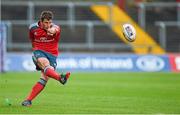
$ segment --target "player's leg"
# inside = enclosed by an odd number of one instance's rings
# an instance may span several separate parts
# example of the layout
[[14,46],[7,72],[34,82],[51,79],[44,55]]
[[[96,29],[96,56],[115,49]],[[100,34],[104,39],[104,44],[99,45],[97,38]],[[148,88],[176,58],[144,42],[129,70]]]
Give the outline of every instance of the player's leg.
[[39,69],[40,67],[42,71],[43,70],[45,75],[54,79],[60,81],[60,83],[65,84],[67,81],[70,75],[70,73],[69,72],[65,74],[61,74],[61,75],[55,71],[57,63],[56,65],[56,57],[48,53],[42,52],[40,50],[40,53],[42,53],[41,58],[39,54],[38,56],[36,52],[34,52],[34,62],[38,65]]
[[[47,54],[48,59],[50,63],[50,64],[54,69],[55,70],[57,65],[56,61],[56,57],[53,56],[49,54]],[[67,81],[70,75],[70,73],[68,72],[65,74],[62,73],[60,76],[60,81],[59,79],[60,83],[65,84]],[[46,71],[45,68],[44,71]],[[47,68],[48,68],[48,67],[47,66]]]
[[54,79],[60,81],[60,83],[65,84],[67,81],[70,75],[70,73],[69,72],[65,74],[60,74],[55,71],[55,67],[50,66],[53,64],[50,65],[49,59],[48,61],[46,58],[38,58],[37,61],[38,66],[43,70],[45,75]]
[[51,66],[49,60],[46,58],[42,57],[37,59],[37,64],[41,69],[42,71],[43,69],[44,74],[47,76],[59,81],[61,77],[59,74],[60,73],[58,73],[53,69],[55,68]]
[[42,70],[44,70],[44,74],[48,76],[57,80],[64,85],[67,81],[70,75],[70,73],[69,72],[65,74],[59,74],[55,71],[56,65],[54,61],[52,60],[50,60],[50,64],[48,64],[42,67],[46,67]]
[[32,90],[28,96],[27,97],[22,103],[23,106],[31,106],[32,102],[31,102],[44,88],[49,78],[45,75],[43,71],[41,73],[41,77],[39,81],[33,86]]
[[[54,79],[59,81],[60,79],[60,75],[56,72],[54,71],[54,67],[50,66],[50,63],[48,59],[48,55],[47,53],[40,50],[37,50],[33,52],[33,56],[32,57],[33,61],[36,66],[37,71],[38,70],[40,70],[44,71],[45,75],[50,77]],[[54,58],[56,58],[55,56]]]

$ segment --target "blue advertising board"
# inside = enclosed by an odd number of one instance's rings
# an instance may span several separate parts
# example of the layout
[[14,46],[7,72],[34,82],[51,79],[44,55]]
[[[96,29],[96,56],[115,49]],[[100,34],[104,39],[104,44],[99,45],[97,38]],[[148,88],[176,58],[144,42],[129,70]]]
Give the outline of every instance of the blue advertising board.
[[[62,53],[57,59],[57,70],[60,71],[69,71],[73,72],[75,71],[88,72],[103,72],[101,71],[108,72],[153,72],[166,71],[166,72],[170,71],[170,67],[169,60],[167,55],[145,55],[125,54],[64,54]],[[31,58],[31,54],[18,54],[8,53],[6,62],[7,68],[6,66],[7,71],[35,71],[35,67],[33,63]]]

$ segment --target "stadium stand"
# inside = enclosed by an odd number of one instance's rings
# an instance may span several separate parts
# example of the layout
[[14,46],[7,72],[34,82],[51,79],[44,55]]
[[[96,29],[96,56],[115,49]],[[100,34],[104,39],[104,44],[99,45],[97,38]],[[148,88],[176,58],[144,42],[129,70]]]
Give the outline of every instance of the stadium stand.
[[[145,25],[146,25],[144,29],[152,36],[157,43],[161,44],[160,36],[160,32],[159,28],[155,23],[159,21],[163,22],[167,22],[171,21],[179,23],[179,14],[180,10],[177,5],[176,0],[167,0],[166,3],[162,0],[156,0],[156,2],[152,0],[149,0],[149,2],[144,4],[148,4],[144,6],[145,8]],[[179,25],[170,25],[165,27],[166,29],[166,38],[163,39],[166,39],[166,46],[165,50],[168,52],[179,52],[180,50],[180,39],[178,38],[180,29],[178,26]],[[136,5],[129,5],[133,3],[127,3],[128,8],[126,8],[126,12],[137,22],[138,22],[138,18],[140,11],[140,7],[139,7]]]
[[[44,5],[46,6],[40,5],[35,5],[34,8],[34,15],[33,20],[37,22],[39,15],[42,10],[51,10],[53,11],[55,15],[55,19],[61,22],[56,22],[60,25],[61,25],[63,32],[62,30],[61,40],[62,44],[65,43],[75,44],[76,43],[85,44],[87,40],[86,41],[87,28],[86,24],[79,24],[81,25],[74,24],[73,29],[68,25],[66,24],[68,20],[68,5],[60,5],[62,6],[54,5]],[[14,43],[22,44],[23,43],[28,43],[28,23],[26,24],[22,24],[27,22],[28,21],[27,16],[28,18],[28,3],[24,1],[24,5],[20,4],[21,5],[15,4],[17,5],[2,4],[2,20],[6,21],[10,21],[13,23],[12,26],[12,36],[13,36],[11,41]],[[118,39],[117,35],[113,32],[107,24],[102,23],[103,24],[94,25],[93,32],[94,30],[94,38],[93,42],[96,43],[123,43],[122,41]],[[101,23],[101,21],[98,16],[95,15],[90,8],[90,6],[81,6],[81,5],[75,7],[73,21],[76,21],[84,23],[95,21],[99,21]],[[14,50],[19,48],[10,46],[12,48],[8,48],[8,50]],[[26,44],[26,48],[23,49],[26,50],[30,50],[28,46],[28,49]],[[65,24],[62,24],[61,21],[65,21]],[[18,14],[23,14],[21,15],[16,15]],[[22,50],[22,47],[19,49]],[[130,47],[128,47],[127,52],[129,48]],[[16,23],[20,22],[19,23],[19,24]],[[87,47],[86,50],[88,49]],[[99,49],[94,49],[97,50]]]
[[[61,41],[62,43],[61,47],[65,50],[73,50],[77,49],[78,50],[103,51],[108,51],[106,50],[112,51],[116,51],[133,52],[133,51],[130,45],[123,42],[116,33],[114,33],[109,24],[102,22],[100,18],[94,13],[89,5],[82,5],[83,2],[79,2],[81,5],[74,5],[74,7],[69,7],[75,3],[67,1],[62,3],[65,5],[56,5],[57,1],[51,2],[54,3],[50,5],[44,4],[38,4],[42,2],[41,0],[23,1],[24,0],[17,1],[3,0],[1,10],[2,8],[2,21],[6,21],[11,22],[11,27],[13,27],[8,30],[12,30],[12,35],[9,35],[8,44],[8,51],[18,50],[29,51],[30,47],[28,39],[28,25],[33,22],[38,20],[39,15],[42,10],[52,10],[55,14],[55,22],[61,25],[63,31],[61,37],[62,37]],[[159,29],[160,27],[155,24],[158,21],[178,21],[178,13],[179,9],[175,6],[163,7],[159,7],[155,6],[147,7],[145,5],[146,14],[145,21],[146,27],[144,28],[154,39],[157,43],[161,45],[161,41],[159,38]],[[170,52],[176,52],[180,51],[180,39],[177,37],[179,33],[179,27],[175,26],[175,27],[166,26],[166,31],[167,31],[166,35],[167,39],[165,51]],[[126,5],[125,12],[138,23],[139,21],[138,17],[140,8],[134,3],[129,3],[130,0],[127,0]],[[88,38],[88,31],[93,32],[92,38]],[[71,15],[69,10],[73,11],[73,16]],[[97,3],[97,0],[90,3]],[[103,3],[110,4],[107,1]],[[111,3],[115,3],[116,0]],[[36,3],[33,5],[32,7],[32,3]],[[70,2],[72,4],[66,4]]]

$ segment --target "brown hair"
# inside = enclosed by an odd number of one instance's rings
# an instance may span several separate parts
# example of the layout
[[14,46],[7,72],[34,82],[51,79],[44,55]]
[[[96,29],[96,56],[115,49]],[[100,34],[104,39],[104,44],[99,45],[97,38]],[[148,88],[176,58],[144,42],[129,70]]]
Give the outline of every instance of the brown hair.
[[40,16],[40,20],[43,21],[45,19],[49,20],[53,19],[53,13],[50,11],[42,11]]

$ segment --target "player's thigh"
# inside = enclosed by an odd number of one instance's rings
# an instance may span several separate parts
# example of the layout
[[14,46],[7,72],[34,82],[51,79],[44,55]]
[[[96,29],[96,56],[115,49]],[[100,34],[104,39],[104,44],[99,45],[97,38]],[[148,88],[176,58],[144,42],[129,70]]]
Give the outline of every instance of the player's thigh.
[[48,66],[50,65],[50,63],[48,59],[44,57],[41,57],[37,59],[37,63],[40,68],[43,69]]
[[32,57],[33,61],[36,66],[36,69],[41,70],[39,69],[44,69],[45,67],[50,65],[50,63],[48,57],[46,53],[40,50],[37,50],[33,51],[33,56]]
[[49,62],[50,62],[50,66],[53,67],[54,71],[55,70],[57,65],[56,58],[57,57],[52,56],[48,56]]

